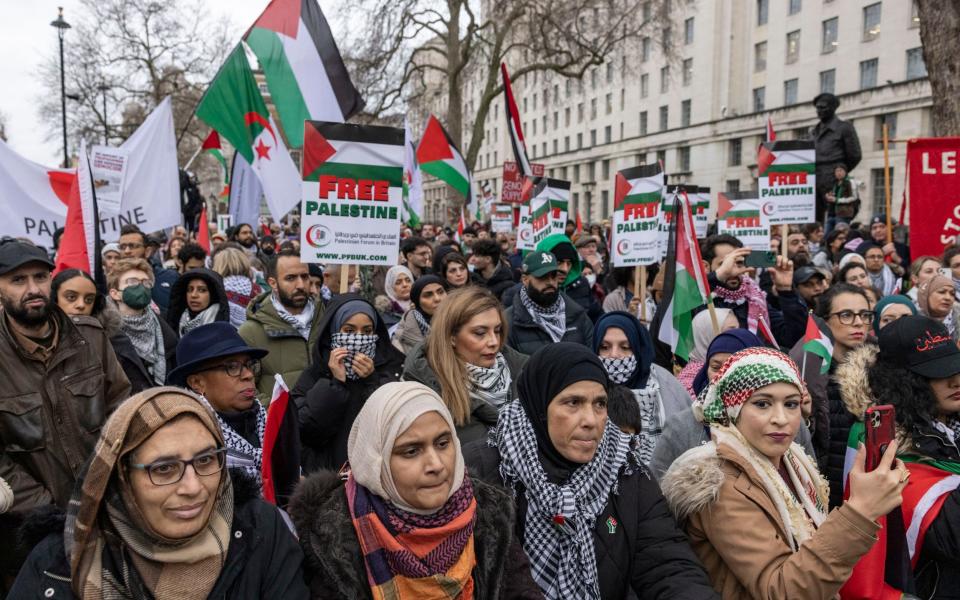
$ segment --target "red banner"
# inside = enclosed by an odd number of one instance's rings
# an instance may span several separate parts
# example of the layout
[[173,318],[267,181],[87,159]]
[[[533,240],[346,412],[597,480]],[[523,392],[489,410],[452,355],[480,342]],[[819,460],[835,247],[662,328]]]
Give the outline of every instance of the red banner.
[[909,182],[910,242],[911,256],[931,255],[940,256],[946,247],[955,244],[960,233],[960,137],[910,139],[907,149],[907,165]]
[[[500,199],[501,202],[519,204],[524,200],[523,195],[523,177],[516,163],[508,161],[503,164],[503,181]],[[543,164],[532,163],[531,168],[534,176],[539,177],[544,176],[545,168]]]

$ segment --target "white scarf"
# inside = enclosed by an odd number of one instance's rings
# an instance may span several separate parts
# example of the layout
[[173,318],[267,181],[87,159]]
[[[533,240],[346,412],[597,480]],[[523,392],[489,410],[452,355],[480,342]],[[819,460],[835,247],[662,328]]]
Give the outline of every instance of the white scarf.
[[181,314],[179,325],[179,332],[181,337],[199,326],[209,324],[215,322],[220,306],[219,304],[212,304],[200,312],[194,317],[191,318],[189,309],[185,309]]
[[309,340],[315,308],[315,302],[312,298],[309,300],[301,313],[296,315],[290,313],[282,304],[276,294],[272,294],[270,297],[272,303],[279,317],[296,329],[300,336],[305,340]]
[[468,387],[471,398],[480,400],[498,408],[510,400],[511,373],[502,353],[497,352],[495,365],[489,369],[465,362],[469,383]]
[[558,294],[557,299],[552,306],[545,308],[538,305],[530,298],[525,287],[521,286],[519,292],[520,301],[530,314],[533,322],[546,332],[554,342],[560,342],[566,330],[566,324],[565,301],[562,294]]

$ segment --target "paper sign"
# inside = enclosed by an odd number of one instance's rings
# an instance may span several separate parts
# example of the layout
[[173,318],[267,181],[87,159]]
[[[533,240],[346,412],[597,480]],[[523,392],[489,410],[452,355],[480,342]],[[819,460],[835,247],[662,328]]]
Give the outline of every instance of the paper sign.
[[757,198],[757,192],[718,193],[718,214],[717,219],[718,233],[732,235],[741,241],[746,249],[762,251],[770,251],[770,226],[769,219],[762,210],[763,203]]
[[646,265],[655,263],[660,259],[659,248],[660,213],[665,177],[659,165],[645,165],[618,171],[615,181],[613,233],[612,243],[615,267]]
[[513,230],[513,207],[509,204],[496,203],[492,204],[491,217],[491,228],[493,233],[508,233]]
[[[517,204],[523,202],[522,194],[523,184],[523,176],[515,162],[508,161],[503,164],[503,180],[500,198],[501,202]],[[543,177],[545,172],[545,165],[537,163],[531,163],[532,173],[534,177]]]
[[97,202],[98,211],[108,214],[115,215],[120,212],[128,160],[128,152],[122,149],[104,146],[92,146],[90,154],[90,168],[92,173]]
[[761,145],[758,155],[759,189],[759,198],[762,202],[762,210],[769,219],[771,225],[812,223],[817,220],[816,211],[815,150],[813,140],[792,140],[788,141],[767,142]]

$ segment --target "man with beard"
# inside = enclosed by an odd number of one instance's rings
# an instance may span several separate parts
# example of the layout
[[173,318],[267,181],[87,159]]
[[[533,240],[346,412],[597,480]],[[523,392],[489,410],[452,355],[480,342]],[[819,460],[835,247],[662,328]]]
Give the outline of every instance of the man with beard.
[[324,310],[324,305],[311,297],[311,276],[308,264],[301,261],[298,252],[282,249],[268,266],[268,284],[273,291],[264,293],[251,302],[247,308],[247,320],[239,329],[240,335],[250,347],[266,349],[269,353],[262,361],[261,372],[256,381],[260,400],[265,403],[271,399],[276,374],[280,373],[288,387],[293,388],[301,373],[310,363],[311,354],[309,349],[314,347],[319,331],[317,327]]
[[810,264],[811,260],[809,252],[809,243],[805,234],[798,228],[794,229],[792,228],[788,234],[787,243],[787,254],[789,259],[794,262],[794,267],[797,268]]
[[241,223],[234,231],[231,240],[239,243],[250,258],[256,257],[258,253],[257,241],[253,229],[251,225],[246,223]]
[[93,317],[65,315],[50,298],[52,263],[43,251],[30,243],[11,241],[0,245],[0,363],[3,385],[0,400],[0,477],[13,491],[12,511],[22,511],[49,504],[65,509],[72,493],[77,476],[94,447],[101,427],[111,413],[130,394],[130,385],[100,322]]
[[414,236],[405,239],[401,242],[400,249],[400,253],[404,263],[409,268],[415,279],[423,275],[432,273],[431,268],[433,256],[433,250],[430,244],[423,238]]
[[593,325],[584,308],[560,291],[560,287],[563,277],[556,256],[550,252],[532,251],[524,259],[521,271],[521,285],[514,304],[505,311],[509,325],[507,343],[517,351],[529,355],[545,345],[562,341],[579,343],[591,348],[593,340]]
[[815,310],[817,303],[817,299],[825,292],[828,287],[824,273],[815,267],[811,266],[804,266],[795,270],[793,278],[794,286],[804,307],[809,310]]

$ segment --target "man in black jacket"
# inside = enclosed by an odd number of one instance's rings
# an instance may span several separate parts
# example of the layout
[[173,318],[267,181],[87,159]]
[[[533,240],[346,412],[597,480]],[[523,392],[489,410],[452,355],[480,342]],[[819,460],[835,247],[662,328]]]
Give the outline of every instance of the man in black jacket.
[[472,246],[473,253],[469,259],[469,263],[474,266],[474,273],[482,278],[482,284],[490,290],[499,300],[505,291],[514,285],[510,266],[502,262],[500,248],[496,241],[489,239],[478,239]]
[[550,252],[532,251],[523,261],[521,284],[514,303],[505,311],[510,325],[507,342],[514,349],[524,354],[531,354],[543,346],[560,341],[573,342],[592,347],[593,337],[593,324],[583,308],[560,290],[560,283],[563,275],[558,266],[557,258]]

